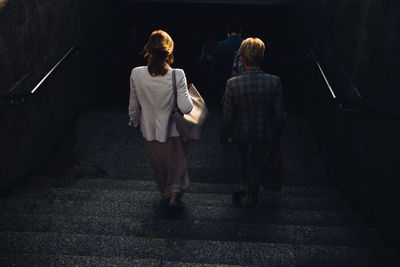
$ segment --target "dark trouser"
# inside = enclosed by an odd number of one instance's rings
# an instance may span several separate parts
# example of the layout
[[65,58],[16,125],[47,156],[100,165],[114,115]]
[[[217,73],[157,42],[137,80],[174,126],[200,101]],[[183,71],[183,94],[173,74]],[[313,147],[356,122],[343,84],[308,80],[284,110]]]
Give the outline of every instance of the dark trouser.
[[241,179],[246,179],[246,194],[249,196],[257,196],[262,176],[264,161],[269,148],[269,145],[266,143],[251,143],[247,144],[243,144],[237,145],[240,153],[240,159]]

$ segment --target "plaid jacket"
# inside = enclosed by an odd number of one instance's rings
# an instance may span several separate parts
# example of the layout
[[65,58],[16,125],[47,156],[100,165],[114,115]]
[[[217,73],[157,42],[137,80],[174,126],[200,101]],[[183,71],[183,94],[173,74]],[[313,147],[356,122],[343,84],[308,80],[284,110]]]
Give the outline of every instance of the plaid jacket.
[[277,125],[284,121],[286,117],[286,112],[284,108],[280,78],[263,72],[260,69],[246,70],[242,75],[229,79],[227,83],[224,99],[223,110],[221,125],[221,133],[220,140],[222,144],[227,143],[231,137],[235,143],[273,142],[273,136],[276,131]]

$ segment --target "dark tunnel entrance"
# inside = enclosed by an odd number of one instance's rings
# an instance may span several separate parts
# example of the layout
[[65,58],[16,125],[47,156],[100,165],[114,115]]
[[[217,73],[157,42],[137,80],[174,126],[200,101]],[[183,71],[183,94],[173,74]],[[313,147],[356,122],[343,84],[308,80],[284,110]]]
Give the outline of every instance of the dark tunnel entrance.
[[[281,77],[285,103],[289,114],[282,145],[286,162],[284,184],[287,188],[283,195],[273,199],[266,208],[291,213],[275,220],[266,215],[268,224],[289,226],[281,229],[275,241],[295,245],[283,258],[298,252],[297,248],[311,237],[311,247],[298,255],[306,261],[311,254],[328,255],[324,263],[339,259],[338,244],[348,256],[345,260],[364,260],[351,250],[361,245],[370,249],[369,230],[376,227],[388,250],[380,258],[388,258],[392,248],[399,249],[400,220],[394,215],[399,208],[400,140],[399,72],[400,68],[400,2],[396,0],[363,1],[331,0],[166,0],[4,1],[0,1],[0,138],[1,142],[0,161],[6,165],[0,169],[1,193],[10,194],[12,188],[31,180],[46,188],[56,181],[61,188],[55,197],[87,201],[91,192],[68,191],[75,185],[102,191],[89,200],[114,202],[120,189],[126,190],[131,180],[152,178],[142,148],[142,135],[128,126],[129,77],[132,68],[146,64],[141,51],[151,32],[156,29],[168,31],[175,43],[173,67],[184,69],[188,82],[194,83],[208,103],[217,102],[211,108],[208,131],[204,142],[195,143],[193,151],[202,157],[193,164],[193,182],[226,183],[225,176],[235,177],[238,173],[226,176],[225,170],[234,171],[231,167],[217,165],[223,161],[219,141],[220,103],[205,93],[209,89],[206,79],[199,69],[198,64],[203,44],[213,35],[216,42],[226,39],[225,26],[229,20],[239,18],[242,25],[242,37],[259,37],[266,43],[266,52],[261,70]],[[115,217],[114,206],[105,206],[104,212],[84,203],[71,212],[68,204],[63,211],[57,206],[50,209],[72,214],[82,206],[95,215]],[[31,213],[37,205],[18,201],[22,212]],[[272,242],[269,229],[263,235],[254,234],[254,240]],[[2,248],[13,250],[15,240],[12,235]],[[315,252],[315,244],[328,245],[332,250]],[[103,191],[114,188],[114,179],[120,182],[115,195]],[[33,197],[44,198],[55,196],[55,192],[43,193]],[[330,233],[313,228],[318,221]],[[47,221],[39,218],[44,230],[49,229]],[[350,239],[345,226],[356,230]],[[304,223],[301,233],[291,226]],[[339,235],[326,226],[340,227]],[[358,221],[360,211],[366,219],[366,223]],[[31,91],[40,81],[44,81],[35,92]],[[132,216],[128,208],[120,213]],[[11,219],[8,228],[16,230]],[[51,229],[70,229],[63,225]],[[201,202],[207,210],[210,202]],[[25,248],[25,240],[21,239],[21,248]],[[85,250],[79,247],[75,252],[80,253]],[[299,199],[287,199],[286,194]],[[225,197],[232,192],[223,190]],[[29,226],[22,231],[32,231]],[[101,248],[96,255],[103,255]],[[199,205],[193,197],[194,206]],[[371,256],[368,249],[365,256]]]
[[175,42],[174,56],[175,60],[173,67],[185,69],[188,81],[193,83],[201,90],[206,90],[204,81],[207,77],[202,76],[197,65],[203,45],[212,34],[216,42],[221,41],[227,38],[225,30],[228,22],[234,19],[239,19],[242,26],[242,37],[259,37],[266,43],[266,52],[262,68],[265,71],[282,77],[283,83],[285,83],[285,77],[289,77],[288,61],[291,52],[292,40],[292,7],[288,5],[253,5],[170,3],[135,3],[123,1],[118,1],[113,3],[110,43],[110,55],[112,62],[107,75],[113,85],[112,98],[109,94],[111,90],[107,90],[106,105],[121,106],[127,104],[129,86],[128,79],[131,69],[136,66],[145,65],[146,63],[141,52],[148,37],[153,30],[162,29],[168,32]]

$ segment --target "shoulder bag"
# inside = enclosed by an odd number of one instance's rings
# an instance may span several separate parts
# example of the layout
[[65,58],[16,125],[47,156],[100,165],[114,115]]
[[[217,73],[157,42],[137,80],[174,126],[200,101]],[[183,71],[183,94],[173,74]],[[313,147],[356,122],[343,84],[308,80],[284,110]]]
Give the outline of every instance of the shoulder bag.
[[269,151],[266,156],[264,160],[263,171],[263,184],[264,190],[273,191],[280,191],[282,187],[282,183],[284,175],[284,171],[282,159],[279,146],[273,146]]
[[177,106],[177,93],[176,74],[175,70],[172,70],[173,86],[174,93],[175,99],[175,106],[173,112],[171,116],[177,125],[177,129],[184,142],[194,141],[199,139],[201,134],[201,130],[204,123],[208,114],[208,110],[204,100],[193,84],[189,84],[188,89],[189,95],[193,103],[193,107],[192,111],[188,114],[182,114],[179,110]]

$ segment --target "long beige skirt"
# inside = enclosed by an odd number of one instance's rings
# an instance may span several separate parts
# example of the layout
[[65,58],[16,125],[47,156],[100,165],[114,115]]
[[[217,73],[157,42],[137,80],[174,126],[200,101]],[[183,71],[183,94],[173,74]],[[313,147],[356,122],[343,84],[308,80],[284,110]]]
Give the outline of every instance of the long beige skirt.
[[178,193],[178,198],[181,197],[185,189],[189,187],[188,164],[188,144],[183,143],[180,137],[171,137],[166,142],[150,141],[144,140],[144,146],[151,165],[153,170],[153,178],[157,181],[162,198],[166,199],[170,198],[173,192]]

